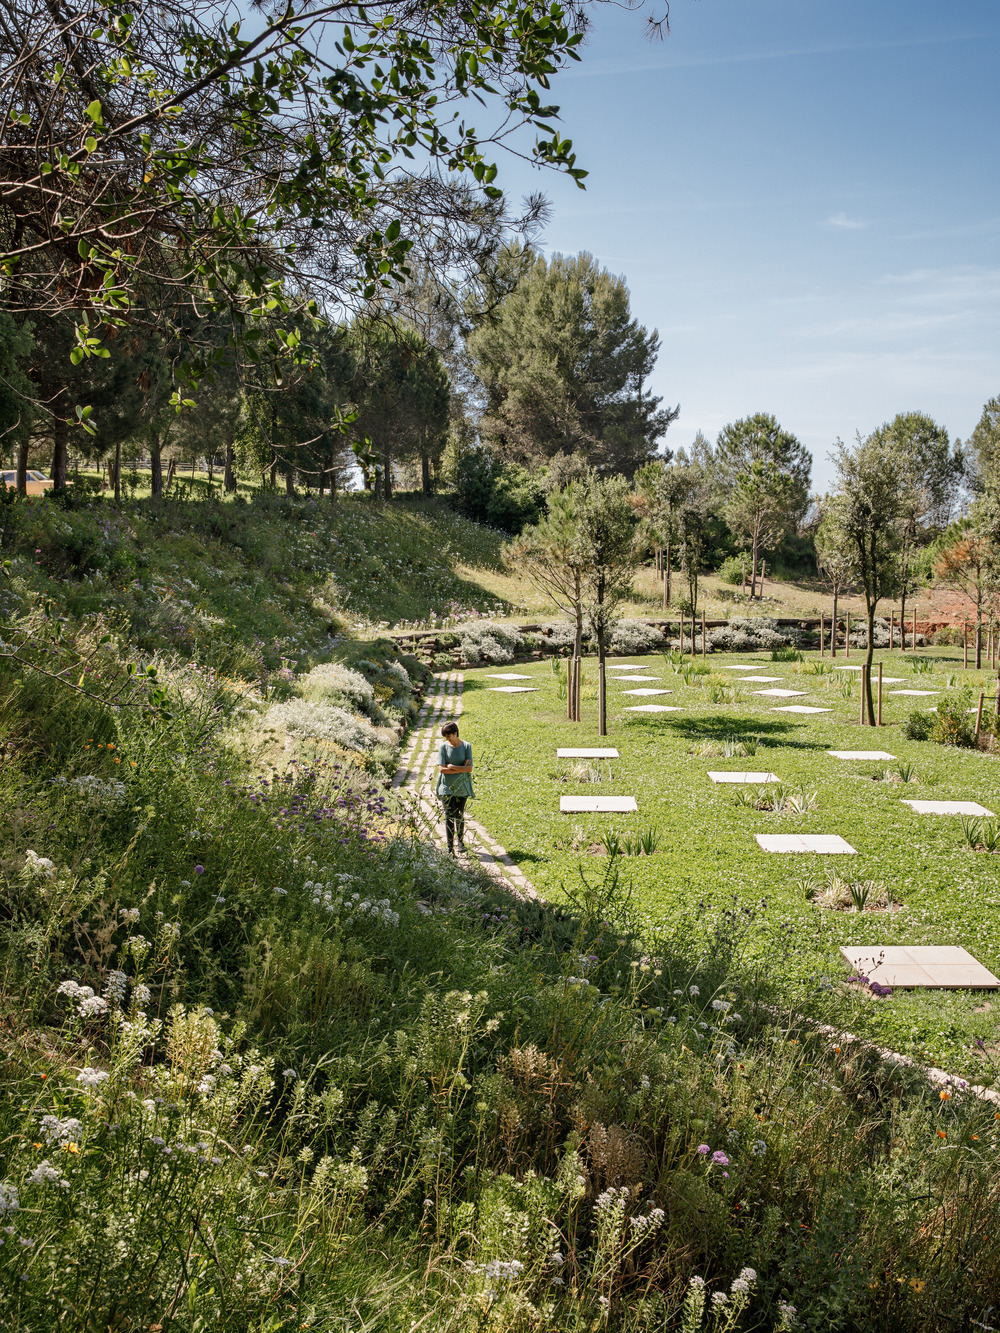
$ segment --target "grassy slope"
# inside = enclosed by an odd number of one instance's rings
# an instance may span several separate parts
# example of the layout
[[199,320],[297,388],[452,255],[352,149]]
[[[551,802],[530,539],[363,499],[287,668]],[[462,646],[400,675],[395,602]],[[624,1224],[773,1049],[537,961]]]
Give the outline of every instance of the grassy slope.
[[[882,731],[857,726],[858,687],[848,701],[839,693],[844,671],[823,678],[798,672],[796,664],[759,660],[759,673],[719,672],[715,678],[754,674],[782,677],[785,686],[807,692],[803,700],[764,700],[750,692],[772,686],[748,683],[736,705],[710,704],[706,686],[687,685],[657,658],[636,659],[674,693],[651,701],[682,706],[682,713],[625,714],[624,685],[610,683],[609,738],[601,743],[596,727],[596,702],[585,702],[585,723],[568,724],[549,666],[531,668],[541,693],[510,696],[487,691],[484,670],[466,672],[466,732],[477,748],[480,773],[477,813],[544,894],[559,898],[561,885],[577,883],[580,861],[592,868],[595,861],[569,846],[578,828],[592,845],[609,826],[625,831],[656,827],[661,835],[658,854],[626,862],[640,905],[652,927],[696,908],[700,901],[754,903],[767,900],[769,918],[791,923],[796,945],[787,988],[792,995],[820,977],[842,977],[839,945],[926,944],[961,944],[1000,975],[1000,898],[994,858],[968,850],[959,818],[914,814],[901,798],[972,799],[1000,813],[1000,767],[993,755],[905,740],[898,725],[912,707],[934,701],[886,696]],[[970,1048],[978,1036],[997,1052],[997,1018],[981,993],[899,992],[890,1003],[866,1006],[867,1026],[893,1045],[949,1068],[989,1079],[990,1070]],[[818,910],[805,900],[803,880],[824,878],[828,870],[884,882],[904,910],[891,914],[850,915]],[[707,770],[771,769],[786,786],[817,792],[817,809],[801,815],[761,812],[736,805],[733,787],[714,786]],[[852,858],[764,854],[753,841],[755,832],[841,833],[860,853]],[[597,785],[564,782],[569,765],[555,759],[557,745],[617,744],[622,758],[611,765],[611,780]],[[558,815],[559,794],[604,792],[637,796],[638,815]],[[826,749],[885,749],[915,766],[917,781],[906,784],[869,780],[887,765],[833,759]],[[951,663],[946,649],[930,652],[936,670],[930,675],[912,675],[909,657],[884,653],[885,674],[905,677],[896,688],[945,689]],[[692,747],[736,733],[760,736],[762,743],[753,758],[697,757]],[[832,712],[811,717],[771,711],[783,701],[831,707]],[[745,659],[728,655],[712,661],[713,667]],[[981,677],[968,673],[977,692]]]

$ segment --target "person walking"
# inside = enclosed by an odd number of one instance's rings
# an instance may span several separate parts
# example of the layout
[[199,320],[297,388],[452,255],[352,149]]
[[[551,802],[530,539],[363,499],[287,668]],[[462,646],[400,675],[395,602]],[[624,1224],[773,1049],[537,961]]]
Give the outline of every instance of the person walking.
[[457,723],[453,721],[441,727],[442,743],[439,748],[439,773],[436,792],[444,807],[447,847],[449,854],[455,854],[455,841],[460,852],[465,853],[464,832],[465,808],[467,800],[474,796],[471,774],[473,766],[471,743],[461,740]]

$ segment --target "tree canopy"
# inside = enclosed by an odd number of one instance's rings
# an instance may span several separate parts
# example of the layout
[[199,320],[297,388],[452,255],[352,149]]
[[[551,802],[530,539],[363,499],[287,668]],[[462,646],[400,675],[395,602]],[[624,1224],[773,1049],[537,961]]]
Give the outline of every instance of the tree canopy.
[[[483,265],[510,220],[496,179],[498,146],[518,125],[536,133],[531,158],[582,179],[571,144],[551,123],[559,110],[542,99],[551,74],[577,56],[584,11],[543,0],[421,4],[291,3],[243,10],[225,0],[142,0],[125,8],[115,0],[88,0],[71,8],[52,0],[10,0],[0,17],[0,213],[2,302],[14,311],[72,312],[78,321],[78,354],[99,352],[102,327],[137,322],[167,326],[189,340],[188,311],[225,307],[237,338],[247,341],[257,318],[282,308],[365,302],[406,276],[412,257],[432,253],[439,268]],[[460,111],[469,96],[493,110],[492,127],[477,129]],[[277,326],[266,335],[277,347],[296,352],[295,331]]]
[[577,455],[600,472],[617,472],[629,477],[655,454],[657,444],[678,411],[660,409],[660,399],[647,392],[644,385],[655,365],[660,340],[632,318],[628,290],[623,280],[602,268],[589,254],[537,256],[520,282],[470,336],[469,348],[475,373],[482,384],[485,408],[479,427],[483,438],[502,458],[534,467],[563,455]]

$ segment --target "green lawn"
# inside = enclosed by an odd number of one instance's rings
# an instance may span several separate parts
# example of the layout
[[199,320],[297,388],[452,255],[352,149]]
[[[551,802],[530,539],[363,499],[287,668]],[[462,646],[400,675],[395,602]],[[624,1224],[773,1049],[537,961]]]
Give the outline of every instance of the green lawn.
[[[782,677],[780,687],[805,690],[803,699],[763,699],[752,692],[776,686],[747,683],[729,703],[711,703],[712,683],[750,673],[719,670],[727,663],[756,660],[753,655],[710,658],[711,675],[689,684],[659,657],[635,659],[673,693],[656,699],[626,698],[623,683],[609,683],[609,737],[597,734],[594,662],[587,665],[583,724],[569,724],[549,663],[520,668],[537,678],[539,694],[489,693],[491,667],[466,672],[463,731],[476,747],[478,770],[476,816],[500,840],[543,895],[556,900],[580,875],[605,866],[593,847],[608,828],[631,833],[655,827],[661,836],[656,854],[623,862],[643,914],[652,924],[689,911],[709,929],[715,908],[765,903],[760,950],[770,950],[774,930],[785,924],[794,936],[794,974],[782,979],[789,1000],[799,1005],[848,974],[838,952],[840,944],[961,944],[1000,976],[1000,860],[967,847],[960,817],[916,814],[901,798],[973,800],[1000,813],[1000,763],[990,754],[904,739],[900,725],[914,707],[928,707],[947,693],[950,674],[991,696],[994,687],[987,673],[963,672],[955,650],[933,649],[923,654],[934,665],[931,674],[914,674],[912,654],[881,653],[885,675],[905,678],[884,688],[941,690],[929,699],[885,695],[882,731],[858,726],[859,682],[845,699],[840,682],[852,673],[812,674],[815,652],[806,663],[774,662],[762,655],[753,674]],[[985,992],[898,992],[889,1000],[862,1005],[861,1025],[895,1048],[991,1083],[1000,1000]],[[777,814],[739,806],[734,786],[714,786],[708,770],[772,770],[786,787],[816,792],[816,808],[803,814]],[[805,881],[822,881],[834,869],[852,878],[881,880],[902,909],[889,914],[821,910],[807,901]],[[856,847],[857,857],[766,854],[755,843],[756,832],[838,833]],[[622,755],[599,785],[567,779],[573,762],[556,759],[556,746],[616,745]],[[559,814],[559,795],[574,793],[635,795],[638,814]],[[872,775],[897,766],[834,759],[827,749],[883,749],[914,766],[916,782],[872,781]],[[733,734],[760,737],[755,756],[731,758],[696,752]],[[681,705],[681,712],[644,715],[624,712],[625,705],[646,702]],[[786,702],[828,707],[829,713],[802,716],[773,710]],[[987,1044],[986,1056],[973,1049],[977,1037]]]

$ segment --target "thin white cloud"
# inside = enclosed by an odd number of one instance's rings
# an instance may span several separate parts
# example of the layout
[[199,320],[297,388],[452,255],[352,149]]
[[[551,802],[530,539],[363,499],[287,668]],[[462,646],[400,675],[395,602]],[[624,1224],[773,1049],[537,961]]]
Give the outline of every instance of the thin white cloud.
[[712,56],[688,56],[665,50],[664,57],[645,60],[628,57],[589,58],[589,46],[578,48],[582,57],[581,63],[570,63],[559,71],[559,78],[602,77],[653,71],[691,69],[793,59],[816,56],[827,56],[974,42],[995,38],[995,30],[939,33],[916,37],[859,43],[829,43],[764,51],[732,53]]
[[867,221],[850,217],[845,212],[841,211],[826,219],[826,225],[837,229],[848,230],[858,230],[863,229],[868,226]]

